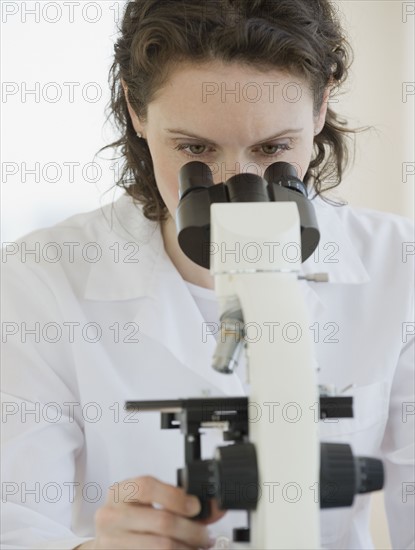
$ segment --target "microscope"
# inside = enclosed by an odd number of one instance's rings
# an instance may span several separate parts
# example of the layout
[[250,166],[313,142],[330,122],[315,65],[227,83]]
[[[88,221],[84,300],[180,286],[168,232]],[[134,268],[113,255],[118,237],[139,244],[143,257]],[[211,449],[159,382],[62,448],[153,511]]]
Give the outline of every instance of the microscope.
[[[179,173],[180,199],[176,214],[176,222],[179,246],[192,261],[210,270],[213,275],[220,308],[220,330],[211,367],[226,376],[236,370],[242,351],[246,354],[250,393],[249,397],[188,398],[160,401],[126,401],[126,410],[160,411],[162,429],[179,429],[184,436],[185,466],[177,471],[177,484],[200,499],[203,508],[195,519],[210,517],[211,499],[216,498],[219,509],[248,511],[248,525],[233,530],[234,549],[320,549],[319,508],[351,506],[356,494],[380,490],[384,482],[383,464],[379,459],[354,456],[349,444],[319,442],[318,419],[353,417],[353,397],[338,395],[317,384],[317,367],[309,329],[310,323],[299,280],[304,279],[322,283],[328,280],[326,274],[301,276],[301,264],[316,250],[320,235],[313,205],[309,199],[306,185],[298,178],[295,166],[279,161],[267,167],[263,177],[250,173],[237,174],[223,183],[215,184],[209,165],[194,161],[183,166]],[[264,326],[296,326],[297,334],[276,339],[263,336],[254,342],[246,342],[246,326],[251,322]],[[217,448],[212,459],[201,460],[201,429],[220,427],[223,431],[223,438],[228,444]],[[295,419],[286,415],[262,414],[259,422],[257,416],[258,406],[269,413],[276,404],[291,407],[297,412]]]

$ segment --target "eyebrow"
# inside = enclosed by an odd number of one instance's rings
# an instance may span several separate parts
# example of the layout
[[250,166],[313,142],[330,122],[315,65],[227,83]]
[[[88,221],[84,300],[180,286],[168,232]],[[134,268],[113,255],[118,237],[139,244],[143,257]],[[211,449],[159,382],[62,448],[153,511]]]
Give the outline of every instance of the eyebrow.
[[[171,133],[181,134],[186,137],[195,138],[206,142],[212,145],[217,146],[218,144],[206,138],[197,135],[182,129],[164,129],[166,132]],[[290,129],[285,129],[281,131],[277,134],[271,136],[257,143],[257,145],[261,144],[282,136],[288,133],[297,133],[301,132],[304,128],[292,128]],[[174,141],[181,138],[173,138]]]

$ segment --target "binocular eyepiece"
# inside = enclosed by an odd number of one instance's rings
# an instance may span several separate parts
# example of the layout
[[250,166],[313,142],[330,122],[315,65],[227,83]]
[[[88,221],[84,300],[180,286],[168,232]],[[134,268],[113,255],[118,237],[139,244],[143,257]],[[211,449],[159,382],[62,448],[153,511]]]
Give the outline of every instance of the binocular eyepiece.
[[313,206],[308,197],[307,187],[297,176],[297,172],[294,166],[285,162],[275,162],[267,168],[263,178],[256,174],[248,173],[243,173],[232,176],[224,183],[214,184],[212,173],[208,165],[198,161],[194,161],[184,165],[179,172],[179,194],[180,198],[176,214],[176,224],[179,245],[184,253],[195,263],[206,268],[210,268],[210,256],[205,252],[209,250],[210,242],[210,208],[213,203],[266,202],[296,202],[299,211],[301,231],[301,253],[303,262],[313,253],[317,246],[320,238],[317,222]]
[[[250,173],[245,173],[234,175],[225,182],[218,185],[225,185],[228,193],[229,202],[269,202],[272,198],[268,189],[269,185],[273,183],[282,187],[301,193],[304,197],[308,198],[308,193],[306,185],[298,178],[296,169],[292,164],[285,162],[276,162],[269,166],[266,170],[263,178],[256,174]],[[184,165],[179,172],[179,196],[181,201],[190,191],[200,189],[206,189],[214,186],[213,175],[208,165],[198,161],[193,161]]]

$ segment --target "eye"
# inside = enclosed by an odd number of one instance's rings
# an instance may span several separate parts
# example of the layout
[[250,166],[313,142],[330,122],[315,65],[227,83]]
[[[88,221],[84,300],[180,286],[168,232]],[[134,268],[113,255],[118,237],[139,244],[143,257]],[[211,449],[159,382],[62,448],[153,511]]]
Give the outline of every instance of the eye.
[[[203,144],[194,144],[184,143],[176,146],[174,150],[183,151],[189,157],[193,158],[203,156],[205,153],[204,148],[205,150],[207,146]],[[278,156],[282,152],[290,150],[294,147],[290,146],[291,140],[290,143],[269,144],[265,144],[261,146],[262,151],[266,151],[268,148],[268,152],[259,153],[263,157],[268,157]],[[190,153],[187,152],[186,149],[190,149]],[[273,153],[270,149],[275,151]]]
[[181,143],[174,149],[177,149],[177,151],[183,151],[187,153],[186,149],[190,149],[189,150],[191,154],[196,156],[201,155],[205,152],[206,146],[206,145],[186,143]]
[[[292,147],[288,144],[277,144],[273,145],[271,144],[269,145],[263,145],[261,146],[263,150],[269,149],[267,150],[269,151],[265,153],[265,156],[272,156],[278,151],[280,152],[292,149]],[[274,153],[268,150],[270,149],[275,149]]]

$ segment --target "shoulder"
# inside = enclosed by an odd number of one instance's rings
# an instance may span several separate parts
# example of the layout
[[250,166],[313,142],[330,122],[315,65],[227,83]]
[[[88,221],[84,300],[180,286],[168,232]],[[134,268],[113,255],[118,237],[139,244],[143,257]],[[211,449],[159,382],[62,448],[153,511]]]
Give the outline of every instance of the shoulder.
[[158,224],[145,218],[141,207],[129,195],[124,195],[114,202],[92,211],[74,215],[52,226],[33,231],[12,243],[5,243],[2,249],[2,272],[10,295],[19,296],[23,289],[30,287],[49,296],[83,296],[89,288],[102,288],[102,294],[107,296],[125,293],[126,277],[134,280],[137,286],[137,280],[144,275],[146,265],[153,263],[160,253],[163,243]]
[[134,231],[134,238],[143,238],[145,235],[145,231],[156,224],[145,218],[142,210],[142,206],[133,200],[131,196],[124,194],[114,201],[91,211],[75,214],[52,226],[43,228],[24,236],[21,240],[38,238],[43,241],[51,237],[61,240],[68,234],[78,235],[85,240],[97,238],[104,239],[108,233],[113,233],[120,237],[126,237],[130,231]]
[[382,268],[386,263],[389,267],[386,272],[396,274],[400,273],[404,276],[413,276],[415,253],[415,226],[413,221],[408,218],[391,213],[382,212],[370,209],[346,206],[340,209],[338,213],[340,219],[345,226],[359,253],[363,262],[370,268],[375,269]]
[[329,211],[336,220],[367,268],[381,264],[388,263],[397,268],[404,265],[413,266],[415,254],[415,223],[408,218],[395,214],[367,208],[355,207],[349,205],[339,206],[329,205],[320,200],[318,204],[317,214]]
[[103,248],[107,249],[116,243],[135,242],[145,244],[157,230],[157,224],[145,218],[140,205],[127,195],[122,195],[118,200],[91,211],[75,214],[52,226],[41,228],[22,236],[14,242],[4,243],[2,250],[2,262],[7,265],[22,264],[29,266],[60,263],[73,263],[89,255],[99,254]]
[[335,207],[337,214],[344,225],[348,227],[349,231],[358,235],[360,239],[378,242],[385,238],[389,240],[396,240],[400,242],[413,242],[415,229],[414,222],[408,218],[392,213],[374,210],[369,208],[353,207],[349,205]]

